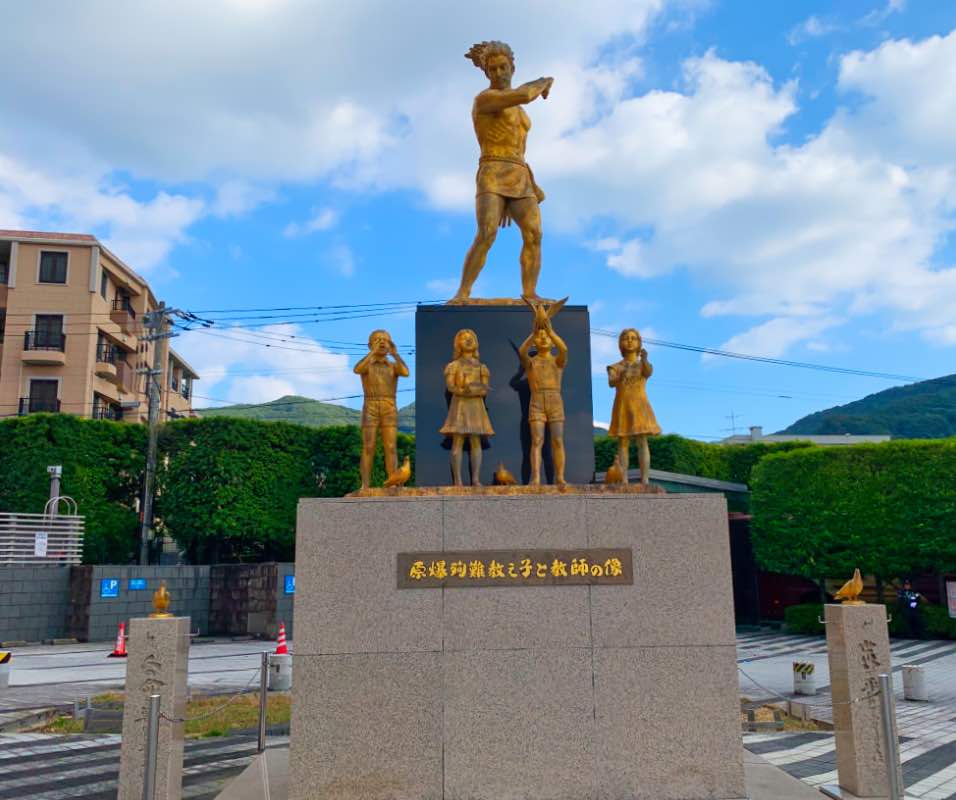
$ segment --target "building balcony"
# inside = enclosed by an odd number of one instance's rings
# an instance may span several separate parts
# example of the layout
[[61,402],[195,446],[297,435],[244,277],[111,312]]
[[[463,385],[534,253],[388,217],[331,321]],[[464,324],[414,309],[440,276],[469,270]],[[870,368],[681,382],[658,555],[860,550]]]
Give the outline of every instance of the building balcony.
[[120,407],[97,403],[93,405],[92,416],[93,419],[101,419],[117,421],[121,421],[123,417],[123,412]]
[[65,365],[65,332],[40,330],[41,331],[25,331],[22,361],[27,364],[40,365]]
[[116,348],[108,344],[98,344],[96,349],[95,370],[96,375],[102,378],[115,382],[117,377],[117,353]]
[[24,415],[32,413],[55,413],[60,411],[60,400],[56,399],[36,398],[26,397],[19,399],[19,415]]
[[110,315],[111,321],[118,325],[126,334],[130,335],[134,333],[136,328],[136,313],[131,304],[129,298],[114,298]]

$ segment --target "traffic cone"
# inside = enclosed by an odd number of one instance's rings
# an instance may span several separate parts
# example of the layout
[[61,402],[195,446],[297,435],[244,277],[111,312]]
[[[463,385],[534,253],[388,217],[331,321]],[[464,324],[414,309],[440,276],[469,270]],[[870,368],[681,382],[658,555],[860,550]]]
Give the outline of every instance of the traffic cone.
[[126,648],[125,622],[120,622],[114,651],[107,657],[114,658],[126,658],[128,654]]
[[286,634],[284,622],[280,622],[276,653],[278,655],[288,655],[289,653],[286,642]]

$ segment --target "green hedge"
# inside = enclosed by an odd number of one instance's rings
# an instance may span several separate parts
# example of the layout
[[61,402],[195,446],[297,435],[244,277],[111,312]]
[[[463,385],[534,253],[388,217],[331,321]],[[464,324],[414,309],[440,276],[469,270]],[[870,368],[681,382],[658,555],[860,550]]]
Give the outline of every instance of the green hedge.
[[[292,560],[294,552],[296,506],[301,497],[340,496],[359,488],[360,430],[354,426],[314,428],[293,424],[224,417],[169,422],[161,432],[160,449],[165,461],[158,477],[157,515],[163,527],[194,563],[233,561]],[[399,457],[414,456],[414,438],[399,434]],[[380,445],[373,470],[373,483],[380,485],[385,477]]]
[[[793,605],[784,610],[784,619],[787,633],[810,635],[822,635],[825,631],[824,625],[818,623],[818,618],[823,618],[824,612],[822,603]],[[924,634],[927,638],[942,639],[956,639],[956,620],[949,617],[948,610],[944,607],[922,604],[920,610],[924,627]],[[906,621],[895,603],[886,603],[887,615],[890,620],[889,633],[893,636],[902,636],[908,633]]]
[[828,448],[810,448],[783,454],[770,454],[755,466],[750,486],[754,553],[761,567],[769,571],[801,575],[814,580],[851,574],[855,567],[886,580],[910,574],[956,571],[956,456],[956,440],[894,441],[883,444]]
[[[749,484],[753,468],[760,460],[768,455],[812,447],[810,443],[805,441],[772,443],[759,443],[736,445],[724,445],[705,443],[671,434],[649,438],[652,468],[731,482]],[[594,439],[596,471],[604,471],[612,463],[617,450],[617,439],[605,436]],[[630,463],[633,468],[638,464],[636,449],[632,443],[630,454]]]
[[0,422],[0,512],[42,513],[49,496],[49,477],[46,466],[60,464],[63,468],[61,491],[75,500],[86,519],[84,561],[88,563],[125,563],[138,552],[139,523],[135,504],[141,490],[147,429],[142,426],[82,419],[71,415],[49,414],[32,414]]

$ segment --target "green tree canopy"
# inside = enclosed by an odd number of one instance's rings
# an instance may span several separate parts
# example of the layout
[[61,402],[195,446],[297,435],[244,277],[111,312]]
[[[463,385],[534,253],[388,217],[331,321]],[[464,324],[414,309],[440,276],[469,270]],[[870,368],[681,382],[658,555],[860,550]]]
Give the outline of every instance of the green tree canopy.
[[139,529],[136,500],[141,490],[146,434],[144,426],[82,419],[71,415],[33,414],[6,420],[0,424],[0,512],[41,513],[49,496],[49,476],[45,468],[50,465],[63,465],[62,492],[75,500],[85,518],[84,561],[88,563],[125,563],[137,552]]

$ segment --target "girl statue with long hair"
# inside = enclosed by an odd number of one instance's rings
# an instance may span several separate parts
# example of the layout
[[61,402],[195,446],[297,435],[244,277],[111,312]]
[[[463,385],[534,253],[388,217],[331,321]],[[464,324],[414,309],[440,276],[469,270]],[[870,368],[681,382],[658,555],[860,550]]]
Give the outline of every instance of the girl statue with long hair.
[[452,438],[451,467],[454,485],[463,486],[461,467],[464,440],[468,436],[472,486],[481,486],[480,473],[482,458],[482,437],[494,434],[485,405],[485,398],[489,390],[490,370],[479,361],[478,338],[472,329],[461,329],[456,335],[454,341],[453,360],[446,365],[444,372],[446,388],[451,395],[447,418],[439,433]]

